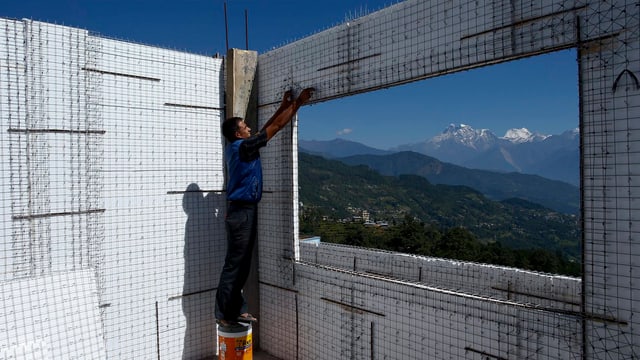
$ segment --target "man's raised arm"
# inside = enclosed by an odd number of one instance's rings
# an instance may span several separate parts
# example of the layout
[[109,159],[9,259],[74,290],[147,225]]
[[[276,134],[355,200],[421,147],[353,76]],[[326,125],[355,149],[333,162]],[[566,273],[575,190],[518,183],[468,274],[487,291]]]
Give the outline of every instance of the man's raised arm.
[[293,100],[293,96],[291,90],[286,91],[279,108],[263,127],[260,132],[265,132],[267,136],[267,140],[269,140],[288,123],[289,123],[300,107],[309,101],[315,89],[313,88],[305,88],[300,94],[297,99]]

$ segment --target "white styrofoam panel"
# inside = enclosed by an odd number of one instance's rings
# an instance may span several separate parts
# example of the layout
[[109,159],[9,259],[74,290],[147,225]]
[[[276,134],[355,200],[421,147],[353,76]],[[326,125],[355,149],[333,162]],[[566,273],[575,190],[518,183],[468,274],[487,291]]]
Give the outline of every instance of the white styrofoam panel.
[[[11,238],[11,230],[12,220],[10,194],[11,190],[9,173],[5,169],[9,169],[9,139],[6,131],[2,131],[0,135],[0,165],[2,168],[2,172],[0,172],[0,239],[4,239],[0,244],[0,281],[5,281],[10,280],[14,261],[11,255],[12,246],[12,242],[7,240]],[[3,118],[2,125],[2,130],[6,129],[6,124]],[[0,112],[2,111],[2,107],[0,107]],[[1,84],[3,79],[0,79]]]
[[[333,97],[449,71],[468,66],[573,45],[576,41],[576,19],[580,16],[582,31],[579,37],[584,41],[613,34],[623,27],[635,30],[624,30],[625,41],[597,40],[589,50],[594,54],[594,62],[584,61],[582,75],[585,118],[583,129],[585,151],[585,228],[589,231],[585,236],[591,250],[585,257],[597,275],[601,265],[618,263],[617,257],[629,247],[617,244],[635,224],[628,222],[633,197],[628,196],[629,177],[634,175],[635,153],[620,141],[634,136],[632,121],[635,107],[627,98],[612,101],[607,88],[620,70],[611,60],[620,59],[623,67],[634,63],[633,57],[636,51],[628,52],[629,44],[637,44],[638,10],[629,0],[610,3],[582,1],[578,2],[548,2],[494,2],[480,6],[476,2],[436,3],[404,2],[391,9],[384,10],[315,35],[260,56],[260,102],[269,103],[276,100],[285,87],[301,88],[312,85],[319,89],[319,99]],[[418,18],[428,19],[429,39],[418,44],[417,52],[411,36],[420,29],[410,27],[421,22],[411,17],[418,12]],[[598,304],[616,307],[615,299],[622,299],[622,304],[629,303],[623,286],[611,286],[606,292],[611,301],[592,300]],[[590,294],[599,294],[607,280],[596,275]],[[324,261],[341,258],[330,253],[314,253]],[[366,69],[384,69],[377,73],[362,74],[360,64],[367,64]],[[537,273],[524,286],[543,286],[535,289],[547,291],[542,284],[535,285]],[[381,33],[388,40],[370,41],[371,37]],[[384,266],[376,268],[372,263],[372,271],[387,271]],[[325,48],[322,58],[312,55]],[[609,46],[616,52],[603,56]],[[396,30],[404,25],[404,38]],[[345,267],[353,260],[345,255]],[[460,278],[463,285],[469,285],[462,274]],[[445,273],[440,280],[451,281]],[[568,297],[579,298],[579,291]],[[602,349],[612,349],[608,343]],[[625,268],[625,260],[618,264]],[[605,251],[609,257],[600,256]]]
[[23,46],[23,30],[22,23],[14,20],[0,19],[0,37],[7,46],[0,47],[0,59],[5,65],[0,72],[0,92],[5,96],[0,96],[0,118],[1,124],[0,145],[0,165],[3,169],[0,173],[0,238],[5,239],[0,246],[0,281],[7,281],[12,279],[15,259],[12,255],[13,242],[8,240],[12,237],[12,203],[11,160],[12,162],[11,151],[15,146],[12,142],[13,137],[9,134],[9,129],[20,117],[18,111],[21,100],[20,92],[23,77],[19,75],[25,70],[22,62]]
[[[366,327],[374,326],[374,336],[380,336],[375,330],[384,332],[387,341],[375,342],[374,356],[395,358],[402,355],[409,358],[463,356],[474,351],[507,358],[524,358],[535,353],[540,354],[557,352],[560,358],[579,352],[580,336],[580,322],[578,317],[546,313],[524,307],[513,303],[494,301],[452,292],[446,292],[419,286],[386,284],[379,280],[355,277],[345,274],[328,272],[301,266],[296,271],[299,276],[300,324],[314,330],[315,343],[303,341],[305,332],[301,331],[300,352],[310,358],[320,356],[319,350],[334,347],[339,355],[348,358],[349,352],[360,346],[366,353],[358,356],[368,355],[369,337],[351,337],[355,328],[354,320]],[[536,346],[525,340],[532,337],[537,338],[545,346]],[[553,346],[559,335],[566,345],[561,347]],[[474,333],[478,338],[471,343],[464,340]],[[329,316],[334,316],[335,326],[329,326]],[[558,325],[548,326],[554,322]],[[570,328],[568,334],[563,333]]]
[[[6,144],[11,161],[2,165],[13,173],[1,195],[7,216],[21,216],[21,221],[3,221],[3,232],[10,232],[1,257],[12,261],[2,263],[3,277],[25,276],[95,266],[104,318],[107,353],[117,357],[133,358],[154,353],[157,335],[155,305],[186,292],[211,291],[215,288],[224,252],[223,201],[214,191],[220,191],[224,182],[221,141],[218,125],[222,115],[222,60],[88,36],[86,31],[30,21],[6,23],[17,25],[12,34],[9,25],[3,26],[4,44],[16,43],[13,48],[2,47],[3,59],[14,59],[16,72],[1,72],[10,78],[6,83],[25,85],[10,89],[15,95],[1,98],[3,127],[20,130],[2,133],[2,147]],[[176,325],[184,324],[184,313],[168,314]],[[28,107],[18,103],[20,98],[31,98]],[[166,347],[179,347],[168,336]],[[187,191],[193,190],[199,197],[197,202]],[[27,135],[26,128],[39,130]]]
[[[575,278],[533,272],[510,268],[409,255],[321,243],[319,245],[301,244],[302,261],[370,274],[399,279],[404,281],[417,282],[443,288],[498,298],[506,299],[577,311],[581,300],[581,282]],[[541,294],[547,294],[544,298]]]
[[[214,193],[206,192],[222,190],[223,181],[221,139],[217,125],[221,117],[219,106],[222,92],[220,86],[221,61],[129,44],[105,41],[104,45],[108,52],[97,66],[101,71],[158,79],[152,80],[109,74],[104,76],[108,91],[101,94],[104,104],[102,116],[105,128],[104,182],[105,204],[105,263],[121,262],[121,266],[104,270],[105,296],[110,302],[109,313],[110,324],[116,330],[125,319],[143,311],[147,313],[157,302],[161,309],[161,354],[182,354],[183,345],[187,353],[198,354],[203,344],[186,335],[185,331],[193,332],[193,311],[184,315],[180,300],[167,301],[185,294],[203,291],[210,295],[215,287],[224,256],[224,226],[222,220],[224,202]],[[114,354],[137,354],[149,350],[143,339],[133,337],[125,347],[119,343],[126,333],[117,332],[107,335],[107,340],[118,345]],[[155,332],[155,325],[150,325],[148,316],[136,322],[144,334]],[[212,309],[214,304],[210,300],[195,310]],[[111,57],[119,60],[119,66],[106,65]],[[166,102],[190,107],[167,107]],[[213,318],[205,318],[204,323],[213,324]],[[197,190],[193,196],[184,191]],[[131,303],[131,295],[138,301]]]
[[80,68],[85,62],[85,49],[84,42],[87,35],[86,31],[37,22],[26,22],[29,47],[27,53],[31,60],[27,68],[30,78],[29,85],[29,92],[34,95],[29,103],[32,109],[35,128],[41,129],[70,130],[85,130],[86,126],[81,115],[85,108],[85,100],[84,77]]
[[[590,69],[580,76],[588,80],[583,95],[585,109],[583,127],[587,129],[583,160],[585,164],[585,219],[589,219],[585,226],[585,288],[587,292],[584,303],[588,312],[612,320],[607,325],[599,321],[588,322],[586,328],[590,345],[587,356],[600,359],[604,353],[616,353],[618,357],[639,352],[632,334],[636,324],[618,325],[622,322],[635,321],[631,311],[639,299],[630,289],[631,284],[637,283],[634,258],[639,248],[632,243],[637,226],[634,215],[638,210],[634,185],[637,172],[636,140],[640,134],[637,129],[637,110],[640,99],[629,87],[628,79],[625,74],[615,89],[612,84],[620,73],[638,60],[637,41],[628,41],[639,34],[636,30],[622,34],[618,40],[600,40],[601,49],[597,53],[587,52],[583,59],[583,66]],[[595,10],[590,20],[592,33],[613,31],[622,24],[612,19],[624,12],[630,10],[628,1],[614,4],[593,3],[589,5]],[[630,28],[637,28],[638,18],[634,16],[627,18]],[[614,16],[601,20],[600,16]],[[626,49],[618,45],[627,44]]]
[[217,343],[216,328],[214,311],[215,291],[204,292],[158,302],[160,348],[159,357],[172,359],[183,358],[211,358],[216,355]]
[[[482,62],[517,56],[547,48],[551,49],[569,46],[575,42],[575,31],[565,31],[574,21],[573,11],[541,6],[521,8],[524,19],[537,18],[542,20],[529,22],[520,30],[527,34],[542,32],[550,27],[556,29],[550,42],[543,36],[534,39],[515,35],[509,28],[509,24],[518,22],[511,12],[511,6],[495,3],[496,7],[483,16],[483,11],[470,4],[438,3],[407,1],[397,6],[381,10],[359,19],[353,20],[270,52],[260,55],[259,60],[261,68],[259,79],[261,102],[269,103],[277,100],[284,86],[300,88],[314,85],[318,90],[317,95],[320,99],[340,96],[422,78],[460,67],[472,66],[481,62],[475,61],[477,52],[483,52]],[[459,19],[463,17],[475,16],[477,22],[464,22]],[[320,53],[324,56],[312,56]]]
[[[212,118],[220,118],[222,112],[216,111],[209,114],[196,114],[173,109],[148,111],[140,110],[133,114],[125,113],[118,109],[104,112],[106,133],[105,164],[110,171],[121,171],[128,174],[132,169],[139,170],[155,171],[161,176],[172,174],[183,178],[180,186],[169,190],[176,191],[181,190],[191,183],[199,183],[202,190],[222,190],[223,178],[222,150],[220,145],[221,141],[218,128],[211,124]],[[193,172],[198,172],[202,175],[193,178]],[[117,143],[118,147],[110,147],[112,143]]]
[[48,358],[84,358],[105,359],[106,355],[98,306],[98,291],[94,273],[91,269],[78,271],[53,273],[41,276],[1,282],[2,291],[0,311],[3,319],[3,329],[0,333],[0,356],[4,358],[22,358],[22,356],[44,356]]
[[[102,57],[96,65],[98,70],[108,73],[111,80],[118,81],[119,76],[113,74],[119,74],[133,80],[138,77],[140,87],[136,86],[120,86],[113,89],[124,90],[130,94],[135,94],[140,90],[143,94],[151,92],[156,95],[136,100],[151,104],[162,105],[166,103],[194,106],[217,108],[222,108],[222,92],[210,84],[221,83],[223,67],[219,66],[209,66],[210,62],[221,64],[221,59],[211,59],[207,57],[113,40],[103,39],[101,43],[101,51]],[[150,87],[147,91],[143,91],[145,87]]]
[[[296,293],[293,291],[289,291],[263,283],[260,286],[260,320],[259,329],[261,334],[261,348],[268,353],[282,359],[295,357],[297,352],[296,346],[295,342],[290,341],[292,333],[296,331],[298,302]],[[302,333],[313,334],[313,329],[300,329]]]
[[292,215],[293,209],[291,194],[279,192],[265,192],[258,211],[260,228],[257,244],[260,256],[259,269],[260,280],[268,283],[290,289],[294,280],[292,273],[293,268],[294,250],[293,246],[295,235],[292,231],[294,227]]

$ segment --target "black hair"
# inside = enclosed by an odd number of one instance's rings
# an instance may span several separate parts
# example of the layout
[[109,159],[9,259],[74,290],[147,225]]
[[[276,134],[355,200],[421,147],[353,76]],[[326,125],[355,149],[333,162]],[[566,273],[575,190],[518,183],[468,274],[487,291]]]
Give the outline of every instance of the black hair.
[[226,141],[232,142],[237,139],[236,133],[239,127],[238,124],[245,119],[238,117],[232,117],[225,120],[222,124],[222,132],[223,136],[228,140]]

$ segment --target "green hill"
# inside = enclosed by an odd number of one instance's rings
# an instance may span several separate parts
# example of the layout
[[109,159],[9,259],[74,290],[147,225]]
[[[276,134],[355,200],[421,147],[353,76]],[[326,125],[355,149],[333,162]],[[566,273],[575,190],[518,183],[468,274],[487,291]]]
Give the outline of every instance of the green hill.
[[362,214],[363,209],[368,211],[372,219],[398,225],[409,216],[436,228],[444,230],[454,228],[465,228],[483,244],[495,244],[512,249],[542,249],[576,259],[580,259],[580,239],[578,217],[571,215],[563,214],[523,199],[490,200],[481,193],[469,187],[463,186],[434,185],[422,176],[414,175],[384,176],[364,165],[353,166],[300,152],[299,157],[299,192],[304,211],[312,211],[330,221],[336,221]]
[[339,160],[349,165],[366,165],[384,175],[398,176],[404,174],[412,174],[422,176],[434,184],[459,185],[468,186],[479,191],[494,200],[502,200],[512,198],[518,198],[537,203],[560,212],[571,214],[578,214],[580,207],[580,196],[578,187],[560,181],[547,179],[540,176],[513,172],[505,173],[467,168],[443,162],[431,157],[413,152],[406,151],[391,154],[377,155],[358,155],[341,158]]

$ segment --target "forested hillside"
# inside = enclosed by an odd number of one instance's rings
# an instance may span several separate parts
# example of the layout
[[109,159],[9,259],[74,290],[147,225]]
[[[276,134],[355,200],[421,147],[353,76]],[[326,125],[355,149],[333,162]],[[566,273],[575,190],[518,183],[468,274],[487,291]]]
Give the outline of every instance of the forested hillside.
[[[462,186],[433,185],[424,178],[417,175],[383,176],[365,166],[348,166],[343,163],[299,152],[299,178],[301,209],[301,233],[309,235],[321,235],[323,241],[336,242],[413,253],[516,266],[537,270],[573,274],[579,270],[580,248],[579,226],[577,217],[559,213],[528,201],[517,199],[494,201],[488,199],[476,190]],[[369,227],[358,221],[364,215],[369,216]],[[545,261],[554,263],[543,266],[530,265]]]

